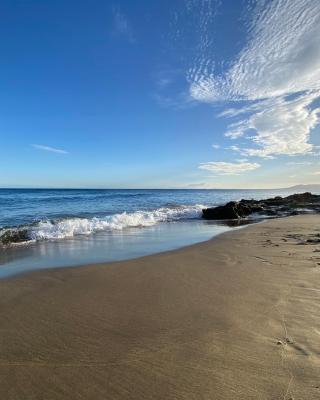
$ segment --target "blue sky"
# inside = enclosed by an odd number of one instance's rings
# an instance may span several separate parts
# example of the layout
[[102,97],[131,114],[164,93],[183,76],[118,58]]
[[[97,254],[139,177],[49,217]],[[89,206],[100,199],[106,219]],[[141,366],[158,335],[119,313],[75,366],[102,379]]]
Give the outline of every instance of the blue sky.
[[303,183],[320,183],[319,135],[320,79],[320,3],[316,0],[255,0],[115,1],[31,1],[3,0],[0,5],[0,52],[1,62],[0,99],[0,186],[149,188],[280,187]]

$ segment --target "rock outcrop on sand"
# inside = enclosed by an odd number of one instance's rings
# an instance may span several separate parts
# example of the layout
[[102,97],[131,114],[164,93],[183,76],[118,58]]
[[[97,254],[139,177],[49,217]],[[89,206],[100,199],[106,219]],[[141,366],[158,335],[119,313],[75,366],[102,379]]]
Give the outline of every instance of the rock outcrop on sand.
[[293,215],[305,212],[306,211],[313,211],[320,212],[320,195],[316,195],[309,192],[305,192],[307,193],[295,194],[286,197],[276,196],[277,197],[261,200],[251,200],[243,199],[237,202],[233,201],[221,206],[203,209],[203,213],[202,217],[209,220],[213,220],[236,219],[245,218],[254,213],[262,215],[277,216],[282,216]]

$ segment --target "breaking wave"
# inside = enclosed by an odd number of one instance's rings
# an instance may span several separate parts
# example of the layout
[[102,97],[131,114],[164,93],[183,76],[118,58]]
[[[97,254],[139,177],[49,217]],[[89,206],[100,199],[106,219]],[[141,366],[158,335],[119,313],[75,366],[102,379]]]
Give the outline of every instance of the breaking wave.
[[196,219],[201,217],[203,205],[195,205],[191,206],[186,206],[164,207],[151,211],[138,211],[131,213],[124,212],[119,214],[110,215],[103,217],[83,218],[75,217],[53,220],[42,220],[36,223],[28,225],[11,228],[6,228],[0,229],[0,245],[4,246],[30,243],[45,240],[51,240],[69,238],[79,235],[87,235],[103,231],[117,231],[133,227],[146,227],[154,225],[160,222],[167,222],[188,219]]

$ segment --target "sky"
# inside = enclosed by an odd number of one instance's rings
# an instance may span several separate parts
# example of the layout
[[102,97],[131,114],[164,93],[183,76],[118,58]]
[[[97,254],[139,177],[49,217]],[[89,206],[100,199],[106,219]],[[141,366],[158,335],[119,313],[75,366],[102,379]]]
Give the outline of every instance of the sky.
[[137,0],[112,1],[108,0],[1,0],[0,8],[0,187],[120,188],[272,188],[320,182],[320,4],[319,0]]

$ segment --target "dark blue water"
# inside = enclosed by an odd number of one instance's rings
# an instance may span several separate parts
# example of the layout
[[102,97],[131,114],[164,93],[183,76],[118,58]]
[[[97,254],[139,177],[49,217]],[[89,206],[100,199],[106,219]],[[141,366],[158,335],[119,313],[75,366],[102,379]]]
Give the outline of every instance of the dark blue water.
[[131,258],[179,247],[208,239],[220,233],[235,228],[227,225],[201,220],[201,211],[203,207],[218,205],[228,201],[249,198],[261,199],[278,195],[289,195],[291,191],[243,190],[122,190],[26,189],[0,189],[0,277],[32,269],[83,264]]

